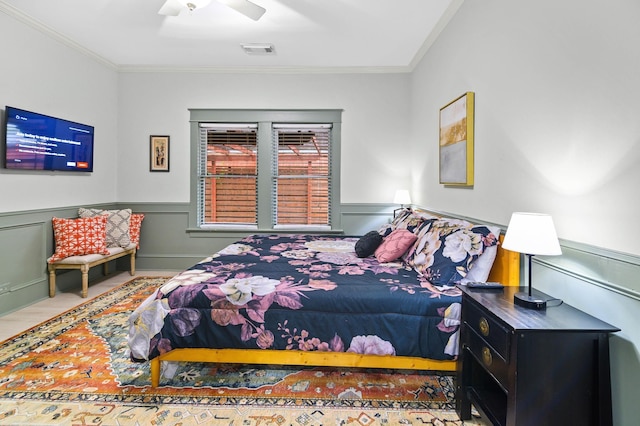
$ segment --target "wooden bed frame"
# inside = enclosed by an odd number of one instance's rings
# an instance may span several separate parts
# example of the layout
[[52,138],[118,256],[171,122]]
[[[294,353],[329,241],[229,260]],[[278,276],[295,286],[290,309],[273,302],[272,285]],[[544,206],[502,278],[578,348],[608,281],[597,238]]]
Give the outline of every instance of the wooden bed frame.
[[[188,349],[175,349],[150,360],[151,386],[156,387],[160,384],[161,362],[165,361],[184,362],[205,362],[278,365],[295,365],[372,368],[409,369],[439,371],[456,371],[456,360],[444,361],[434,360],[417,357],[369,355],[346,352],[329,352],[286,350],[243,349],[221,349],[192,348]],[[520,268],[520,253],[505,250],[499,245],[494,263],[488,281],[499,282],[508,286],[519,286]]]

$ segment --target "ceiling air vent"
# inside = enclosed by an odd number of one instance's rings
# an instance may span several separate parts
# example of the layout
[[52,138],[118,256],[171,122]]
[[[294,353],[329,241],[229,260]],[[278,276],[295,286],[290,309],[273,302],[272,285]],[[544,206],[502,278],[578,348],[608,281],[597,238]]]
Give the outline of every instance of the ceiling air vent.
[[253,55],[271,55],[275,54],[275,49],[272,44],[260,43],[249,43],[245,44],[241,44],[242,49],[248,54]]

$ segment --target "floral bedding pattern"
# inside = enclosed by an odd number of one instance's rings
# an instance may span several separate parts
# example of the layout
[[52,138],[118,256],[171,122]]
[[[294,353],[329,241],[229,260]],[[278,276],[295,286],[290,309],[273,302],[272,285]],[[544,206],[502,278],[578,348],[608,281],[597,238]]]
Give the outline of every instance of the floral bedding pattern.
[[141,304],[129,317],[129,345],[132,361],[145,361],[176,348],[256,348],[285,350],[354,352],[368,354],[415,356],[440,360],[454,359],[457,354],[460,304],[460,291],[452,286],[435,286],[402,263],[379,263],[374,257],[358,258],[353,250],[358,237],[315,236],[311,235],[254,235],[240,240],[171,279]]

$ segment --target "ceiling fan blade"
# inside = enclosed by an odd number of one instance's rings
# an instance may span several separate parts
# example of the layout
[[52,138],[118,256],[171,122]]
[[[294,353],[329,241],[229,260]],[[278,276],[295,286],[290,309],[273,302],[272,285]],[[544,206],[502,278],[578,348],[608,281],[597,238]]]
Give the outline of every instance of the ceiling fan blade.
[[224,4],[233,9],[256,21],[259,20],[266,11],[267,10],[247,0],[217,0],[221,3]]
[[181,12],[184,7],[178,0],[167,0],[163,5],[158,12],[158,14],[168,16],[177,16]]

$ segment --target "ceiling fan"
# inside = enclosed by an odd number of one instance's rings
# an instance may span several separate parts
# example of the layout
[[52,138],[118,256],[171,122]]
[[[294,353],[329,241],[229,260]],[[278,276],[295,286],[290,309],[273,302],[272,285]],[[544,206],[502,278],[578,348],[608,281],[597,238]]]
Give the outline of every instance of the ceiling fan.
[[[177,16],[181,11],[186,10],[192,11],[207,6],[212,0],[166,0],[165,2],[158,12],[160,15],[173,16]],[[266,11],[267,10],[247,0],[216,0],[221,3],[256,21],[259,20]]]

